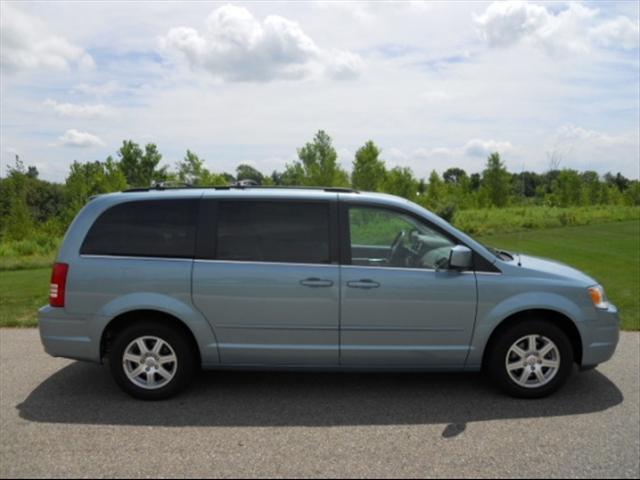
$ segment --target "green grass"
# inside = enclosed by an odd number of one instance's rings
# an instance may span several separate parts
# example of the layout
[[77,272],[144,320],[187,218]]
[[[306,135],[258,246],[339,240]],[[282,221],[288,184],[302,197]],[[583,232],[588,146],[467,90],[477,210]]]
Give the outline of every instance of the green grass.
[[0,326],[27,327],[37,325],[36,316],[37,309],[48,303],[48,291],[51,272],[51,268],[30,270],[4,271],[0,272]]
[[583,271],[595,278],[604,286],[608,297],[620,310],[622,321],[622,329],[640,331],[640,221],[628,221],[586,226],[557,228],[478,237],[480,241],[488,245],[500,247],[512,251],[550,258],[566,263]]
[[[611,301],[617,305],[621,312],[623,329],[640,331],[640,221],[627,221],[594,225],[535,230],[479,237],[484,243],[524,253],[551,258],[571,265],[591,275],[603,284]],[[50,268],[0,272],[0,326],[36,326],[36,310],[47,302]]]

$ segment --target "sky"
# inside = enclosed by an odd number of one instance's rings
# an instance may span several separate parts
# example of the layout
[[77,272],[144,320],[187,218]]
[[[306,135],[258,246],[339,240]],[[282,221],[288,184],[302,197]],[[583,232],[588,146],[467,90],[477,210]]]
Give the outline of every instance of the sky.
[[174,166],[190,149],[204,159],[209,170],[233,172],[238,164],[247,163],[268,174],[296,160],[298,150],[321,128],[332,136],[341,164],[349,171],[356,150],[370,139],[376,142],[388,167],[409,166],[419,178],[455,166],[473,173],[483,169],[488,154],[498,150],[510,171],[545,171],[552,167],[619,172],[636,180],[640,175],[640,59],[639,2],[391,2],[107,2],[1,2],[0,143],[1,176],[17,155],[27,165],[35,165],[44,179],[63,182],[73,161],[103,160],[116,153],[124,139],[157,144],[166,165]]

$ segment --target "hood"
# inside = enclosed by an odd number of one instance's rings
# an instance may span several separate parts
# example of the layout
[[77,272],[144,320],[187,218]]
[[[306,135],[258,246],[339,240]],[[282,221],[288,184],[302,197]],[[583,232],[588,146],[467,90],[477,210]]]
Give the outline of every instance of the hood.
[[586,286],[591,286],[599,283],[588,275],[574,268],[562,263],[553,260],[526,255],[514,254],[514,261],[509,263],[516,266],[520,263],[521,267],[515,267],[526,270],[535,276],[540,276],[577,281],[582,283]]

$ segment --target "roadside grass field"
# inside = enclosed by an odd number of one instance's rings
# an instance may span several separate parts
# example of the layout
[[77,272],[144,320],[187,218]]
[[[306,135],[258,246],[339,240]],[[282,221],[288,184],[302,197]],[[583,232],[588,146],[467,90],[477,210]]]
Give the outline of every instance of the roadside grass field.
[[36,313],[39,308],[48,303],[48,291],[51,273],[51,268],[39,268],[41,269],[6,271],[0,271],[0,327],[28,327],[37,325]]
[[[517,252],[550,258],[568,264],[586,272],[602,283],[610,300],[620,308],[623,330],[640,330],[640,221],[627,221],[583,226],[545,229],[478,237],[485,244]],[[48,302],[48,287],[50,276],[50,267],[26,270],[0,271],[0,326],[16,326],[21,327],[36,326],[36,310]]]

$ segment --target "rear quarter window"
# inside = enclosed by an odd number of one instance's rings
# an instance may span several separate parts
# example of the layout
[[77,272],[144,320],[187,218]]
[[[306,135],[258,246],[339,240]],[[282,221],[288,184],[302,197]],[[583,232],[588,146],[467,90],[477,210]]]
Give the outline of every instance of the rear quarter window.
[[80,253],[87,255],[100,255],[189,258],[194,257],[198,199],[179,199],[177,200],[159,200],[135,201],[119,204],[103,212],[96,220],[85,237]]

